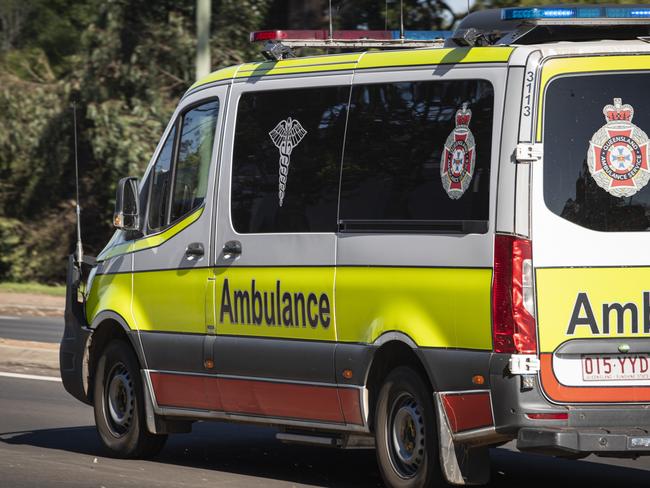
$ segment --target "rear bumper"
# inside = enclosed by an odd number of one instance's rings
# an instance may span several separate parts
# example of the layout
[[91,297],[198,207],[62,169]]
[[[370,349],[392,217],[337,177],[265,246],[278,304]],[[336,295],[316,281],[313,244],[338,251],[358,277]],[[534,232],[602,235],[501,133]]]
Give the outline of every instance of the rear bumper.
[[527,427],[519,430],[517,441],[518,450],[554,455],[564,455],[593,453],[606,456],[627,455],[650,455],[650,427],[646,428],[613,429],[561,428],[537,428]]
[[[493,354],[490,363],[490,386],[495,428],[497,433],[516,440],[518,449],[545,454],[564,456],[592,453],[611,456],[622,455],[629,456],[650,454],[650,404],[623,405],[614,403],[607,405],[561,405],[553,403],[545,397],[537,375],[534,379],[532,388],[523,388],[521,376],[510,375],[508,367],[509,354]],[[567,419],[535,419],[529,414],[555,414],[566,413]]]

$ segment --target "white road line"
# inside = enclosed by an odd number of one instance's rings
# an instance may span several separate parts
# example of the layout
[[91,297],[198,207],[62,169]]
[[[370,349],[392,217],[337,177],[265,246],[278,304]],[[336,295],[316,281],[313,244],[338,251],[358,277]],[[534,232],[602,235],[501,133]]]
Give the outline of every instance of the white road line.
[[0,315],[0,320],[20,320],[20,317],[12,316],[8,316]]
[[0,377],[7,377],[12,378],[27,379],[45,381],[61,382],[61,379],[58,377],[44,376],[36,375],[24,374],[5,372],[0,372]]

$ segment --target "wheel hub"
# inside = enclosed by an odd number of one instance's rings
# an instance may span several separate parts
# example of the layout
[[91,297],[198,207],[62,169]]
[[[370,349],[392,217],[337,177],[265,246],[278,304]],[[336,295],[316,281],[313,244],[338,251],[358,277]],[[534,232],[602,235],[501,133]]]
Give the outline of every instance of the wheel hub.
[[134,390],[131,378],[129,373],[125,366],[121,364],[116,364],[108,375],[106,393],[106,400],[109,424],[116,435],[123,435],[127,431],[132,421],[134,405]]
[[403,394],[393,402],[389,423],[389,449],[391,460],[397,473],[404,478],[412,478],[416,474],[424,459],[425,435],[424,422],[420,406],[410,394]]

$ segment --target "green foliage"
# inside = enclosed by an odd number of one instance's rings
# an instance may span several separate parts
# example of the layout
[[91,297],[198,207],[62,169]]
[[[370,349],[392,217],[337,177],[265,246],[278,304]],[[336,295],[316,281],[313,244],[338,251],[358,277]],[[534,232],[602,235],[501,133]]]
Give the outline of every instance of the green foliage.
[[[86,252],[98,253],[112,233],[111,220],[116,182],[122,176],[142,174],[181,95],[193,83],[196,42],[194,30],[195,0],[159,0],[153,3],[142,0],[4,0],[0,4],[0,193],[0,276],[1,280],[60,282],[64,279],[66,255],[72,251],[75,238],[74,213],[74,165],[72,103],[77,103],[83,234]],[[248,43],[248,32],[258,28],[266,13],[267,0],[215,0],[212,4],[212,56],[214,69],[257,57],[257,49]]]

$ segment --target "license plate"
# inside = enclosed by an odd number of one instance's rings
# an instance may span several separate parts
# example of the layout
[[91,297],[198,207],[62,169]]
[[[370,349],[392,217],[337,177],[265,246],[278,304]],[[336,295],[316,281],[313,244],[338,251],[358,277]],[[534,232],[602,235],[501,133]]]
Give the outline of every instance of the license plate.
[[581,357],[582,365],[582,376],[584,381],[615,381],[646,380],[650,380],[650,355],[646,354],[622,354],[620,355],[585,355]]

